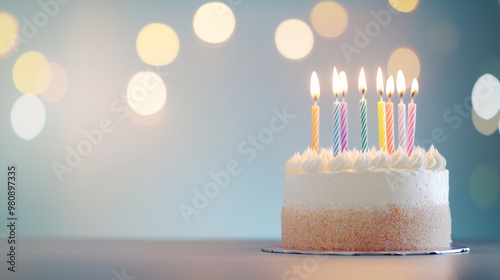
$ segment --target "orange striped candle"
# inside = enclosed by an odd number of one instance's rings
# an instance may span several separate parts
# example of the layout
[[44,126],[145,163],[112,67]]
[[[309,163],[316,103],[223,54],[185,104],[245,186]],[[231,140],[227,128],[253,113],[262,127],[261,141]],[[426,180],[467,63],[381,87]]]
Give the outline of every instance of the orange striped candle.
[[311,76],[311,81],[310,85],[311,97],[313,98],[314,102],[314,106],[312,106],[312,143],[311,145],[312,149],[316,151],[316,153],[319,153],[319,106],[317,105],[317,101],[319,98],[320,93],[319,82],[317,74],[314,70]]

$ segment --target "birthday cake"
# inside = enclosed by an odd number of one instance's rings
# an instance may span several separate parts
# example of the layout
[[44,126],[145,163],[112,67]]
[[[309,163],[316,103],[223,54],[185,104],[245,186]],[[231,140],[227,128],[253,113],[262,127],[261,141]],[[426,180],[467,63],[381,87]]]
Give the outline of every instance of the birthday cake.
[[299,250],[315,251],[319,250],[336,251],[407,251],[430,250],[449,248],[451,243],[451,217],[448,198],[449,190],[449,174],[444,157],[432,146],[427,152],[417,146],[410,157],[400,148],[391,154],[373,148],[367,152],[361,153],[355,149],[342,152],[333,158],[331,150],[322,149],[319,154],[309,148],[301,154],[297,153],[287,161],[285,167],[284,202],[282,210],[282,241],[285,248]]

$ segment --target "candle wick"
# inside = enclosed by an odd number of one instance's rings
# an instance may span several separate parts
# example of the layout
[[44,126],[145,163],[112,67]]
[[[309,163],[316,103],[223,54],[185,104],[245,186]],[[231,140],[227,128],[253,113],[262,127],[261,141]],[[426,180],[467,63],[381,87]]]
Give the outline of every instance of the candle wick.
[[317,106],[317,96],[314,96],[314,106]]

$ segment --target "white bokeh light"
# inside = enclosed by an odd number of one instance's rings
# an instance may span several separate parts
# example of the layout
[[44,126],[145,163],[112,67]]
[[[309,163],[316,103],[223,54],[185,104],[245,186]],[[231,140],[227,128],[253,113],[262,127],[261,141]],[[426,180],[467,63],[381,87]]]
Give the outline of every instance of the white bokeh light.
[[45,107],[43,103],[37,96],[31,95],[22,95],[17,99],[13,105],[11,112],[11,125],[15,133],[21,138],[25,140],[30,140],[36,137],[42,130],[45,124],[46,120],[46,112]]
[[472,90],[472,103],[474,110],[477,114],[477,115],[483,119],[488,120],[492,118],[497,114],[500,109],[500,82],[497,78],[490,74],[484,74],[477,80]]
[[201,6],[196,12],[193,19],[193,29],[198,38],[208,43],[215,44],[225,42],[230,38],[234,31],[236,23],[235,17],[231,9],[226,4],[219,2],[209,2]]
[[167,90],[165,84],[159,75],[150,71],[142,71],[134,75],[130,81],[127,88],[127,103],[131,109],[139,115],[148,116],[157,113],[165,105],[167,96]]
[[304,21],[297,19],[288,19],[279,24],[275,33],[275,41],[278,51],[286,58],[295,60],[302,59],[310,53],[314,44],[314,39],[312,30]]

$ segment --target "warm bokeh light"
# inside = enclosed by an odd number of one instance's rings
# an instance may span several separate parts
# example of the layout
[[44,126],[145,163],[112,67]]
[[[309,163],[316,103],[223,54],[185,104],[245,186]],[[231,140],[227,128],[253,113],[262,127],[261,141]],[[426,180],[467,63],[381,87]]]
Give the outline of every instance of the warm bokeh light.
[[50,84],[52,77],[51,68],[49,62],[41,53],[34,51],[29,51],[20,56],[15,63],[12,72],[14,84],[19,91],[26,94],[38,94],[46,90]]
[[219,2],[210,2],[201,6],[196,12],[193,19],[193,29],[198,38],[206,42],[215,44],[225,42],[230,38],[234,31],[236,23],[235,17],[231,9],[226,4]]
[[148,116],[157,113],[165,105],[167,96],[167,90],[165,84],[159,75],[150,71],[142,71],[134,75],[130,81],[127,88],[127,102],[131,109],[139,115]]
[[419,3],[419,0],[389,0],[390,5],[395,9],[398,11],[407,13],[411,12],[416,8]]
[[12,15],[8,13],[4,12],[0,12],[0,58],[4,57],[10,54],[11,52],[16,46],[19,40],[19,24],[16,18]]
[[319,80],[317,74],[314,70],[311,76],[310,87],[311,97],[315,100],[319,99],[320,93]]
[[412,79],[419,77],[420,71],[420,62],[418,57],[415,52],[407,48],[402,47],[396,50],[392,53],[388,61],[387,67],[388,71],[388,75],[392,75],[397,77],[397,73],[400,69],[404,74],[406,87],[408,88],[411,84]]
[[348,21],[348,15],[346,11],[343,6],[338,3],[331,1],[324,1],[315,5],[311,13],[311,22],[313,27],[316,32],[322,36],[329,38],[334,38],[342,34],[346,28]]
[[472,174],[469,181],[469,189],[472,201],[474,202],[474,204],[480,208],[484,209],[488,208],[492,206],[497,202],[500,192],[500,187],[499,176],[495,168],[486,164],[484,164],[477,167]]
[[459,33],[457,28],[452,22],[448,21],[441,21],[436,24],[430,29],[429,34],[429,46],[435,51],[440,54],[447,55],[451,54],[456,48],[458,44],[459,38]]
[[490,119],[497,114],[500,109],[500,82],[497,78],[490,74],[484,74],[477,80],[472,90],[472,104],[474,109],[478,116],[486,120]]
[[296,60],[301,59],[308,55],[312,49],[314,43],[314,39],[312,31],[310,27],[304,22],[300,20],[296,19],[289,19],[284,21],[277,27],[275,35],[275,40],[276,46],[279,52],[286,58]]
[[362,93],[366,92],[366,88],[367,88],[365,75],[364,70],[365,69],[361,68],[359,77],[358,81],[359,91]]
[[496,132],[499,128],[500,122],[500,111],[492,118],[488,120],[486,120],[480,117],[475,111],[476,110],[472,110],[472,122],[475,129],[480,133],[486,136],[489,136]]
[[54,103],[58,101],[66,94],[68,86],[68,76],[66,71],[60,64],[56,63],[50,63],[49,65],[51,69],[52,77],[51,82],[47,89],[40,94],[40,97],[45,101],[49,103]]
[[170,27],[161,23],[152,23],[142,28],[137,37],[136,44],[136,49],[139,56],[143,62],[153,66],[161,66],[169,64],[174,61],[178,54],[180,46],[178,37],[175,31]]
[[42,130],[45,124],[46,120],[46,112],[45,107],[43,103],[37,96],[33,95],[21,95],[15,102],[12,107],[11,114],[11,125],[15,133],[22,139],[26,140],[30,140],[37,136]]

